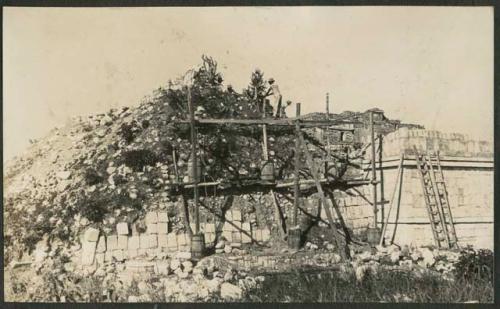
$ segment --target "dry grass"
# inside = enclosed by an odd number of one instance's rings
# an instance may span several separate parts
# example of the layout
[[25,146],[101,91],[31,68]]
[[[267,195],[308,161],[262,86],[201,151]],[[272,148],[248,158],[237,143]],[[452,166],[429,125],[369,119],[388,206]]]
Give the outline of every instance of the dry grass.
[[469,301],[476,301],[484,303],[493,302],[493,285],[491,281],[482,279],[478,277],[466,279],[462,278],[452,281],[444,279],[441,275],[429,272],[418,275],[414,272],[406,271],[386,271],[366,276],[361,282],[357,282],[354,273],[340,274],[334,271],[313,273],[296,271],[296,272],[267,275],[264,286],[250,297],[249,301],[276,302],[413,302],[436,303],[457,303]]

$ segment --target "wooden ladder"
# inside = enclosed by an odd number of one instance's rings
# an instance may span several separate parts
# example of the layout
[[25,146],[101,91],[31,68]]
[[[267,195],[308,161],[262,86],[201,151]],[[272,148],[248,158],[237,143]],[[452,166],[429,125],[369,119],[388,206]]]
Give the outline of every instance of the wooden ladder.
[[419,172],[430,222],[434,237],[435,243],[438,248],[458,248],[458,243],[450,206],[445,182],[438,153],[435,156],[419,154],[415,146],[416,164]]

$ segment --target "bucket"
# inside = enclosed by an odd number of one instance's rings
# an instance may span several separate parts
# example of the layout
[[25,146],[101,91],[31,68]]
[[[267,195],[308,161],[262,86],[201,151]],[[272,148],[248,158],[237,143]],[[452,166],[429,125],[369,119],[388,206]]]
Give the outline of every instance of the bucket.
[[192,259],[197,260],[201,259],[203,257],[205,249],[205,243],[204,234],[200,233],[198,234],[194,234],[191,239],[191,253]]
[[273,182],[275,181],[274,169],[274,165],[273,162],[269,161],[262,161],[261,174],[261,179],[262,181]]
[[299,228],[295,228],[293,229],[289,229],[288,232],[288,247],[291,249],[300,249],[301,241],[301,229]]
[[368,228],[367,231],[367,242],[370,244],[375,245],[379,243],[381,235],[381,232],[379,228]]
[[[195,178],[194,171],[195,173],[193,161],[191,158],[188,162],[187,168],[188,170],[188,175],[190,182],[194,182],[195,180]],[[198,179],[200,179],[201,173],[202,171],[201,164],[200,160],[197,160],[197,165]]]
[[329,161],[325,162],[325,169],[326,173],[325,174],[325,178],[331,179],[329,178],[335,178],[333,179],[339,178],[341,170],[344,168],[343,164],[339,162],[327,162]]

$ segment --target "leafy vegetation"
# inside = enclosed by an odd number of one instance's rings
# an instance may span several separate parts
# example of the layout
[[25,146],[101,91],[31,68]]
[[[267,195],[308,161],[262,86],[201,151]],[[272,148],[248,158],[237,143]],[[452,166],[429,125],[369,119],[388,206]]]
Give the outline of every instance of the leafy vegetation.
[[268,274],[262,288],[252,295],[247,301],[271,302],[420,302],[453,303],[470,301],[487,302],[493,302],[493,286],[491,282],[477,278],[459,278],[453,281],[447,280],[440,275],[429,271],[421,273],[409,271],[393,271],[381,271],[375,274],[370,272],[361,282],[357,281],[354,273],[342,274],[336,271],[306,272],[297,271],[289,273]]
[[157,157],[154,152],[146,149],[141,149],[139,150],[133,150],[127,151],[123,153],[123,163],[137,172],[142,171],[145,166],[153,166],[158,161]]
[[472,280],[482,280],[488,282],[493,282],[493,277],[494,257],[492,251],[483,249],[475,250],[471,247],[467,247],[462,249],[460,257],[457,263],[455,263],[454,275],[458,278],[469,281]]

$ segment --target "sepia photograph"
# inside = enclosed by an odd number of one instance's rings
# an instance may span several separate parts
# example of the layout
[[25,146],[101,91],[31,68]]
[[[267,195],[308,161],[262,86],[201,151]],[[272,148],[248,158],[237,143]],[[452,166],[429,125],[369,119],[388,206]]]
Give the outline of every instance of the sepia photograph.
[[335,303],[494,303],[494,9],[487,6],[228,6],[224,7],[3,7],[3,255],[4,301],[18,303]]

